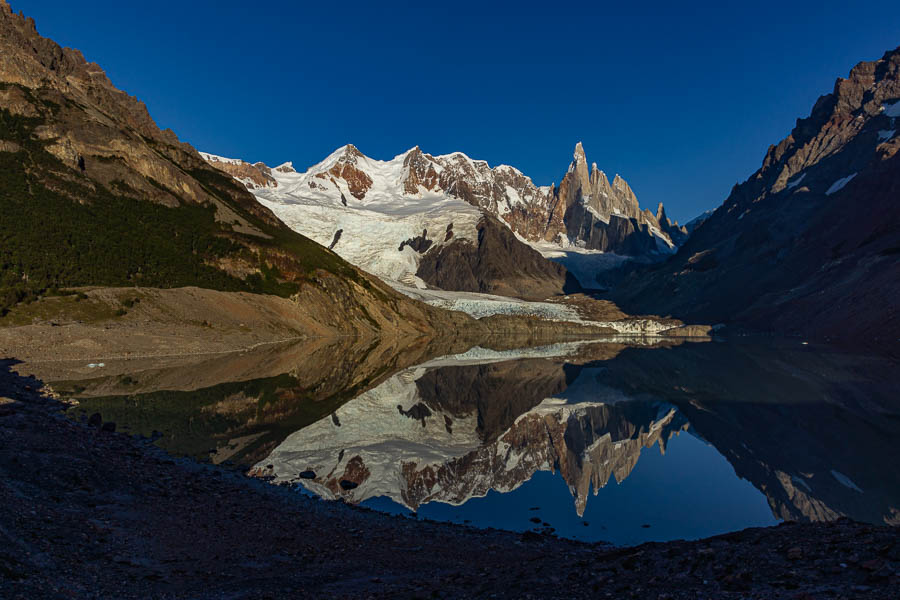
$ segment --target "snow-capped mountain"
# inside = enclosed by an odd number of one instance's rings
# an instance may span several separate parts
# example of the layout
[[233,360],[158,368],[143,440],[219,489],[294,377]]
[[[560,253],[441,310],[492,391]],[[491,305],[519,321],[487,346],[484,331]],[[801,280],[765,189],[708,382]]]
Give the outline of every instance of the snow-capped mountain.
[[[298,482],[319,495],[356,503],[383,495],[412,510],[430,501],[459,505],[494,490],[504,493],[518,488],[539,471],[558,472],[571,489],[577,514],[583,515],[591,489],[595,494],[611,480],[624,481],[636,465],[643,449],[658,445],[663,453],[669,438],[687,428],[687,423],[672,406],[631,401],[615,390],[604,404],[604,390],[594,391],[595,402],[572,404],[553,396],[567,389],[567,374],[561,363],[538,358],[494,363],[443,362],[436,368],[423,365],[403,371],[337,409],[334,414],[293,433],[253,469],[253,475],[273,477],[278,482]],[[457,397],[444,393],[448,386],[472,391]]]
[[[427,285],[444,289],[540,299],[562,293],[567,285],[566,268],[547,260],[519,239],[492,215],[435,185],[428,170],[423,171],[416,166],[423,156],[418,149],[413,149],[388,161],[370,159],[348,144],[302,174],[295,171],[290,162],[270,170],[267,166],[204,154],[211,164],[233,175],[248,187],[262,204],[270,208],[291,227],[334,251],[350,262],[391,283],[423,288]],[[250,174],[248,170],[257,170],[271,182]]]
[[[668,221],[661,203],[656,214],[642,209],[626,181],[617,175],[611,183],[595,164],[590,171],[580,142],[562,184],[540,187],[513,166],[492,166],[461,153],[433,156],[415,147],[385,162],[367,157],[352,145],[343,146],[305,172],[299,174],[289,162],[275,168],[203,153],[203,157],[211,164],[237,178],[263,203],[294,229],[318,241],[356,265],[389,281],[455,290],[487,292],[527,297],[547,296],[565,287],[565,271],[542,260],[525,245],[531,245],[549,256],[562,249],[663,257],[673,252],[686,236],[685,230]],[[582,281],[589,288],[596,282]]]

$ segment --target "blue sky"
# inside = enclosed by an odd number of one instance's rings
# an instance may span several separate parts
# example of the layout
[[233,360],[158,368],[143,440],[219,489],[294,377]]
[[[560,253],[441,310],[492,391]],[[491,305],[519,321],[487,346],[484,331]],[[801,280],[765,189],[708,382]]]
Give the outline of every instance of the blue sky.
[[807,116],[813,103],[858,61],[875,59],[900,44],[900,13],[895,2],[807,2],[613,3],[369,2],[207,1],[157,2],[12,0],[13,8],[36,18],[39,32],[99,63],[117,86],[145,101],[157,122],[201,150],[275,165],[291,159],[299,169],[316,163],[340,145],[353,143],[369,156],[385,160],[415,145],[433,154],[461,151],[494,164],[512,164],[542,185],[561,180],[576,142],[582,140],[589,159],[611,176],[618,172],[630,182],[644,207],[664,201],[669,215],[682,221],[722,203],[733,185],[758,169],[767,147],[789,133],[797,117]]

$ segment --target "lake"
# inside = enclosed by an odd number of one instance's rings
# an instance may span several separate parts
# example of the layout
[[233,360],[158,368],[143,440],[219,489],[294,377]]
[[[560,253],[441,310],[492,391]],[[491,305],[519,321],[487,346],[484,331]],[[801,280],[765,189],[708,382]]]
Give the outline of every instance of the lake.
[[900,372],[896,359],[811,345],[792,340],[681,342],[646,339],[615,339],[516,349],[512,343],[498,343],[496,349],[397,348],[345,341],[336,346],[320,341],[221,356],[170,358],[160,364],[125,360],[92,367],[74,365],[51,385],[80,404],[69,413],[81,419],[97,411],[126,431],[150,436],[171,453],[215,462],[326,499],[417,518],[520,531],[532,530],[575,539],[621,545],[702,537],[789,520],[820,521],[846,516],[871,523],[900,523]]

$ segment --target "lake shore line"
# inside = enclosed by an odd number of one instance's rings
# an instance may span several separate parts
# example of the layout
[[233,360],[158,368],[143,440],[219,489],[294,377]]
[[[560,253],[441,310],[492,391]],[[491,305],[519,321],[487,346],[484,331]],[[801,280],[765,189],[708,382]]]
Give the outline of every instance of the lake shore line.
[[703,540],[645,544],[627,548],[582,543],[529,532],[523,534],[414,520],[315,499],[220,468],[169,456],[146,439],[109,431],[113,425],[88,426],[65,417],[62,403],[43,392],[39,381],[17,375],[8,361],[0,371],[0,498],[6,510],[0,512],[0,595],[7,598],[75,597],[80,598],[272,598],[285,596],[361,598],[398,597],[485,597],[794,598],[897,598],[900,591],[900,530],[845,520],[820,524],[791,524],[737,532]]

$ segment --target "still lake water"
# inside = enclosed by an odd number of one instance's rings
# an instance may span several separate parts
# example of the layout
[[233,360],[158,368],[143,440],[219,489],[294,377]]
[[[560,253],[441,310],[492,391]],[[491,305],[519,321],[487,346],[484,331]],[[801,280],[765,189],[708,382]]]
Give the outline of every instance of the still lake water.
[[696,538],[787,520],[826,520],[844,516],[875,523],[900,523],[900,368],[896,359],[844,352],[787,341],[764,343],[716,342],[651,344],[619,340],[501,351],[477,349],[422,361],[406,352],[375,347],[292,346],[153,366],[126,362],[74,373],[52,386],[79,399],[75,417],[97,412],[133,433],[161,432],[157,443],[173,453],[229,464],[306,493],[408,516],[518,531],[537,530],[575,539],[622,544]]

